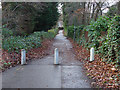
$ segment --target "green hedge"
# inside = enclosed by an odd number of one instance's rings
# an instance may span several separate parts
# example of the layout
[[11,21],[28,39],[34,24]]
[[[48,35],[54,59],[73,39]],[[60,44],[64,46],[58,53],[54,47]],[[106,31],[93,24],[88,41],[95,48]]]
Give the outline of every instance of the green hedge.
[[2,46],[3,49],[8,51],[9,52],[13,52],[14,51],[18,53],[21,49],[25,49],[28,50],[32,48],[36,48],[41,46],[41,44],[42,40],[47,39],[51,39],[55,37],[55,34],[51,32],[45,32],[43,31],[39,32],[35,32],[32,34],[28,36],[13,36],[12,31],[11,30],[7,31],[7,29],[5,30],[3,30],[3,34],[1,35],[3,35]]

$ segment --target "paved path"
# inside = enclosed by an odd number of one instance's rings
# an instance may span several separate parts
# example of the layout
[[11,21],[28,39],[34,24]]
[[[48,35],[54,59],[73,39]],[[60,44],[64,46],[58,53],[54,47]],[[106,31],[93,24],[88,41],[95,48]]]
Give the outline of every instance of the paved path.
[[[89,80],[88,79],[85,75],[82,68],[82,64],[77,60],[75,60],[75,57],[73,53],[72,52],[72,46],[69,40],[65,39],[67,38],[63,36],[63,31],[59,31],[59,33],[55,38],[53,45],[51,48],[50,53],[51,53],[50,55],[45,57],[41,59],[36,59],[28,62],[28,65],[20,66],[21,65],[12,68],[2,73],[3,80],[2,82],[3,88],[90,88]],[[58,48],[59,52],[59,55],[60,65],[53,65],[53,61],[54,57],[53,55],[54,53],[54,49],[57,48]]]

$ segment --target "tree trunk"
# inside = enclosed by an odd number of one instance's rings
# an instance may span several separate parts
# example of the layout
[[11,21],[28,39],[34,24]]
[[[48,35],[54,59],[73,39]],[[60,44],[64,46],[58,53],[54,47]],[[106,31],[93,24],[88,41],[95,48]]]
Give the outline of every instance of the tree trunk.
[[87,3],[83,2],[83,15],[82,20],[82,24],[85,25],[85,4]]
[[96,21],[98,17],[99,9],[97,9],[96,12],[95,17],[95,21]]

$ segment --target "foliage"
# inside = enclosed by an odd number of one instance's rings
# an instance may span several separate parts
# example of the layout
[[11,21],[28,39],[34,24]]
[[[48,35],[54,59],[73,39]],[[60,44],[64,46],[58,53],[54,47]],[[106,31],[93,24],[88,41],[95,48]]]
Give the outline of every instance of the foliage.
[[85,31],[88,31],[88,35],[89,39],[88,41],[89,45],[88,43],[89,47],[88,45],[89,48],[94,47],[95,49],[99,49],[98,48],[100,44],[100,42],[98,41],[100,41],[102,37],[102,33],[100,32],[106,32],[108,28],[108,24],[110,21],[109,17],[105,16],[101,17],[100,17],[96,20],[98,21],[91,21],[90,25],[85,28]]
[[49,33],[53,33],[54,35],[55,36],[56,36],[58,32],[58,28],[56,28],[54,29],[48,30]]
[[42,40],[47,39],[51,39],[55,37],[55,36],[56,35],[51,32],[47,32],[41,31],[43,32],[35,32],[32,34],[28,36],[12,36],[11,33],[7,32],[9,33],[5,32],[7,33],[8,37],[5,36],[5,38],[4,35],[7,35],[5,34],[3,34],[4,39],[3,37],[2,46],[3,49],[8,51],[9,52],[13,52],[14,51],[18,53],[21,49],[26,49],[26,50],[34,48],[40,47],[41,45]]
[[59,15],[57,7],[58,3],[56,2],[48,2],[50,3],[44,2],[45,3],[41,2],[38,3],[34,2],[3,2],[2,5],[2,10],[3,16],[2,21],[3,25],[6,24],[6,28],[16,31],[17,32],[13,35],[17,34],[15,35],[24,35],[33,33],[35,31],[44,31],[42,30],[46,31],[52,28],[56,23],[58,19]]
[[12,30],[10,30],[7,28],[3,28],[2,31],[3,38],[6,37],[13,36],[14,35]]
[[76,27],[72,26],[69,26],[68,28],[68,32],[67,36],[71,38],[74,38],[74,30],[75,32],[75,38],[76,40],[79,39],[81,32],[84,26],[82,25],[80,26],[74,26]]
[[73,38],[74,34],[74,26],[69,26],[68,28],[68,32],[67,36],[71,38]]
[[113,64],[119,63],[120,65],[120,16],[116,16],[113,18],[112,19],[108,26],[110,28],[106,31],[108,32],[106,37],[104,38],[106,38],[102,44],[100,48],[101,52],[101,55],[104,56],[103,59],[107,58],[107,60],[105,61],[112,62],[113,62]]
[[45,8],[42,12],[42,13],[38,11],[37,14],[37,16],[35,18],[36,25],[35,26],[34,31],[39,31],[43,30],[46,31],[50,29],[55,25],[56,25],[56,23],[59,17],[59,15],[57,7],[58,3],[54,2],[50,3],[47,3],[47,7],[45,7]]
[[25,50],[30,49],[41,45],[41,43],[40,45],[41,41],[40,37],[37,38],[32,36],[26,37],[15,36],[17,37],[13,36],[12,36],[8,38],[3,40],[3,46],[2,47],[3,49],[8,51],[9,52],[14,51],[18,53],[20,49],[27,49]]
[[112,6],[111,6],[109,10],[106,14],[106,15],[110,17],[114,17],[115,15],[115,13],[116,15],[118,10],[116,6],[118,5],[114,5]]
[[[75,39],[80,45],[84,46],[89,49],[92,47],[94,47],[96,52],[100,54],[101,58],[103,58],[103,60],[117,65],[119,63],[120,65],[120,16],[115,16],[114,18],[110,19],[109,17],[105,16],[101,17],[100,17],[96,20],[98,21],[91,21],[90,25],[87,26],[83,28],[76,30],[75,37],[76,35]],[[73,38],[74,34],[74,26],[69,26],[68,31],[68,37]],[[85,35],[87,31],[88,33],[88,41]]]

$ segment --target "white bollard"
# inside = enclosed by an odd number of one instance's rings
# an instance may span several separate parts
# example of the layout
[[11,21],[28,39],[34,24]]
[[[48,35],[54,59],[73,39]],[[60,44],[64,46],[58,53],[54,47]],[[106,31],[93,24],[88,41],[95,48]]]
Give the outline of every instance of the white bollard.
[[21,52],[21,65],[27,64],[26,63],[26,53],[25,49],[22,49]]
[[54,64],[60,64],[58,63],[59,59],[58,61],[59,57],[59,53],[57,48],[55,48],[54,53]]
[[94,59],[94,48],[91,48],[90,51],[90,61],[93,61]]

